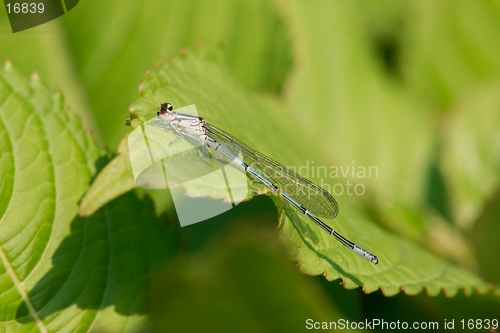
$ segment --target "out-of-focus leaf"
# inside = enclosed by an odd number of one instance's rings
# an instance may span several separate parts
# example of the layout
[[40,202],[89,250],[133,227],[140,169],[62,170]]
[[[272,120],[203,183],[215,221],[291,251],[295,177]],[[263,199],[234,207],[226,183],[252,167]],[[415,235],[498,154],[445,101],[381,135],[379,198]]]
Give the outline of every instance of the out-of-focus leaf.
[[408,1],[406,21],[407,29],[405,36],[405,51],[402,55],[403,69],[405,77],[411,89],[417,91],[421,96],[432,104],[445,108],[449,107],[463,92],[473,81],[496,78],[500,75],[500,45],[497,38],[500,33],[500,6],[497,1],[485,1],[451,0],[439,1],[423,0]]
[[[433,297],[428,297],[423,294],[413,296],[409,296],[401,293],[391,298],[385,297],[380,293],[373,293],[364,297],[365,302],[362,306],[364,315],[368,318],[377,318],[382,321],[391,322],[408,322],[410,327],[415,322],[422,331],[426,326],[428,331],[433,324],[435,331],[452,331],[487,332],[485,319],[490,318],[498,318],[500,315],[500,297],[492,293],[481,295],[476,294],[468,295],[460,292],[453,297],[449,297],[446,293]],[[483,319],[483,326],[479,325],[472,328],[468,326],[471,322],[475,324],[478,318]],[[450,326],[454,321],[454,328],[449,327],[443,328],[446,321]],[[425,322],[421,319],[425,318]]]
[[[384,232],[347,204],[341,205],[341,214],[334,226],[342,234],[380,257],[380,264],[375,266],[352,253],[302,214],[282,202],[278,196],[273,195],[277,208],[283,210],[283,228],[280,232],[280,238],[290,246],[292,258],[298,261],[302,272],[314,275],[325,274],[330,281],[342,277],[347,288],[362,286],[366,292],[372,292],[380,288],[388,295],[394,295],[402,289],[409,294],[415,294],[426,288],[432,296],[445,289],[450,296],[463,288],[468,294],[474,288],[481,292],[488,289],[487,284],[473,274],[454,266],[397,237]],[[312,153],[306,147],[308,142],[297,134],[301,125],[290,125],[293,120],[289,120],[286,127],[278,128],[284,118],[279,118],[283,111],[268,101],[252,95],[239,85],[210,54],[194,54],[188,53],[181,58],[168,61],[156,70],[152,70],[150,76],[141,86],[143,97],[131,105],[132,112],[146,119],[155,117],[159,104],[166,101],[181,106],[196,104],[199,114],[215,125],[228,130],[234,135],[286,165],[293,165],[294,161],[303,159]],[[195,194],[210,196],[206,188],[199,188]],[[273,140],[266,140],[269,133],[275,134]],[[263,110],[268,110],[266,119],[262,118]],[[293,141],[293,149],[288,145]]]
[[451,210],[456,221],[461,227],[470,227],[482,212],[485,203],[489,201],[500,185],[500,81],[488,84],[480,84],[468,90],[455,104],[443,126],[443,150],[441,164],[441,171],[448,187],[448,194],[451,201]]
[[85,127],[91,130],[95,138],[100,142],[101,138],[95,119],[92,114],[86,93],[77,73],[70,49],[66,42],[65,32],[59,20],[54,20],[22,32],[12,34],[7,15],[0,15],[0,29],[1,33],[0,52],[0,63],[7,59],[16,64],[16,69],[25,75],[30,75],[34,70],[43,78],[45,83],[52,87],[59,86],[65,96],[65,102],[72,106],[72,111],[80,117]]
[[108,204],[91,217],[84,219],[78,216],[78,202],[88,187],[101,154],[99,148],[83,129],[78,118],[64,109],[61,94],[52,92],[42,85],[36,75],[29,81],[17,73],[7,64],[0,72],[0,278],[1,330],[5,332],[34,332],[87,331],[92,328],[99,331],[118,332],[134,330],[144,320],[149,293],[145,286],[151,273],[165,258],[175,243],[163,224],[155,217],[152,203],[148,200],[139,201],[132,193]]
[[85,88],[97,121],[106,143],[115,145],[123,135],[125,129],[117,124],[122,122],[124,111],[136,92],[134,83],[142,79],[147,64],[187,46],[192,48],[201,42],[210,45],[223,44],[224,53],[232,70],[240,81],[251,87],[273,92],[281,90],[283,79],[291,64],[290,44],[287,32],[281,19],[272,1],[262,0],[217,0],[213,1],[197,0],[171,0],[167,1],[129,2],[125,5],[120,1],[111,1],[87,0],[62,18],[76,67]]
[[183,258],[161,275],[156,278],[151,328],[151,332],[197,332],[298,332],[307,331],[306,321],[317,322],[333,322],[346,317],[329,303],[318,287],[296,272],[285,260],[283,249],[278,247],[270,235],[258,234],[250,227],[235,230],[223,238],[229,240],[223,246],[219,243],[208,244],[189,260]]
[[[290,27],[297,37],[296,68],[285,93],[289,117],[299,120],[303,128],[297,129],[306,132],[310,140],[309,150],[321,156],[322,166],[351,169],[330,181],[350,180],[354,184],[358,183],[366,187],[366,196],[372,196],[379,206],[389,211],[399,204],[415,209],[423,203],[427,176],[434,139],[433,121],[420,102],[410,96],[390,80],[368,46],[366,34],[362,30],[363,25],[358,14],[356,2],[344,1],[323,1],[319,6],[311,6],[308,1],[282,1],[282,6],[288,14]],[[397,224],[407,223],[407,220],[393,221],[394,229],[400,229]],[[371,174],[357,172],[373,168]],[[345,196],[340,196],[338,201],[342,204]],[[384,218],[391,219],[390,212]]]
[[498,253],[498,237],[500,234],[500,225],[499,221],[500,211],[500,192],[497,192],[493,198],[484,208],[484,210],[481,216],[475,224],[472,233],[472,241],[478,263],[479,263],[481,274],[486,280],[496,284],[498,286],[500,286],[500,259]]

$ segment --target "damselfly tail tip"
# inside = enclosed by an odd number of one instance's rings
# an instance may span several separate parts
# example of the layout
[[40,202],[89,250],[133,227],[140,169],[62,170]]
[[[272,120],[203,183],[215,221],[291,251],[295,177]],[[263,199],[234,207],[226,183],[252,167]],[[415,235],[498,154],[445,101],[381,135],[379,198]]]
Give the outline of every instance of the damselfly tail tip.
[[378,257],[371,253],[363,249],[356,245],[355,244],[352,250],[352,251],[359,255],[365,259],[371,262],[376,265],[378,264]]

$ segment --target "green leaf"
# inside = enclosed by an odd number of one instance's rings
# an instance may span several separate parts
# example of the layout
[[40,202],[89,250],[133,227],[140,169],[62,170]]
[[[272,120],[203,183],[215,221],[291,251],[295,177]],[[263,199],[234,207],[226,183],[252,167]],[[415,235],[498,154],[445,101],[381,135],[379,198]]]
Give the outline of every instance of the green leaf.
[[[201,0],[132,2],[123,7],[121,1],[115,0],[104,2],[97,0],[87,0],[62,18],[63,31],[66,35],[74,66],[83,84],[105,142],[111,146],[115,146],[126,130],[114,124],[121,123],[124,111],[136,92],[134,83],[142,79],[144,70],[148,64],[157,59],[176,52],[183,47],[195,47],[201,43],[208,45],[223,45],[224,54],[236,76],[248,86],[267,91],[280,91],[284,78],[292,62],[290,41],[285,27],[272,2],[265,0],[247,0],[241,1],[225,0],[207,1]],[[96,20],[96,12],[101,19]]]
[[498,93],[500,89],[500,82],[491,82],[487,84],[479,84],[466,91],[461,98],[457,100],[450,114],[443,127],[443,152],[441,162],[441,172],[446,180],[454,219],[462,227],[467,228],[471,227],[483,210],[485,203],[489,201],[500,186],[500,121],[500,98]]
[[107,203],[135,188],[136,186],[135,182],[132,176],[132,171],[130,165],[126,142],[126,137],[120,145],[118,149],[118,155],[109,163],[108,163],[98,175],[94,181],[94,185],[85,194],[85,195],[80,203],[80,216],[90,216]]
[[160,220],[155,217],[152,203],[147,199],[140,201],[133,192],[106,205],[92,216],[84,219],[78,216],[78,202],[88,187],[101,157],[101,151],[82,127],[78,117],[64,109],[61,93],[46,89],[35,74],[29,81],[14,71],[8,62],[0,72],[0,272],[0,330],[7,332],[40,332],[102,330],[119,332],[136,329],[145,319],[148,292],[144,287],[151,273],[166,257],[176,243]]
[[[71,56],[72,52],[67,43],[66,36],[59,19],[51,21],[23,32],[11,33],[7,15],[0,15],[0,31],[9,33],[2,33],[0,48],[0,62],[7,58],[16,64],[16,69],[26,76],[35,71],[44,78],[44,82],[51,87],[56,86],[60,87],[65,96],[65,102],[72,106],[73,110],[81,119],[86,128],[92,131],[96,139],[100,141],[101,137],[86,94]],[[29,52],[25,51],[29,45]]]
[[225,233],[224,237],[227,241],[223,244],[213,240],[194,255],[196,264],[182,256],[156,279],[154,287],[157,292],[153,299],[151,332],[173,331],[178,332],[194,332],[198,331],[213,332],[295,332],[305,330],[306,319],[318,322],[326,322],[337,321],[345,316],[332,306],[324,294],[313,281],[300,275],[287,263],[283,249],[278,246],[271,235],[256,232],[254,227],[248,226]]
[[344,287],[351,289],[362,286],[364,292],[369,293],[381,289],[385,296],[392,296],[403,290],[406,294],[415,295],[425,289],[428,295],[434,296],[443,291],[447,296],[452,297],[461,289],[468,295],[474,290],[481,293],[487,292],[491,287],[474,274],[463,269],[457,267],[407,241],[396,236],[385,233],[376,226],[365,216],[351,207],[343,206],[342,213],[333,225],[337,231],[359,245],[374,252],[379,257],[379,265],[374,266],[359,258],[347,250],[318,227],[306,220],[295,211],[287,211],[283,223],[283,228],[280,234],[280,238],[290,245],[292,258],[299,262],[301,271],[310,275],[316,275],[323,274],[330,281],[342,278]]
[[[291,28],[297,36],[298,61],[294,75],[290,79],[286,93],[286,105],[289,118],[297,119],[314,142],[308,147],[319,156],[323,166],[352,167],[376,168],[376,172],[367,177],[349,172],[344,176],[336,177],[335,182],[347,181],[363,184],[379,206],[389,210],[398,203],[410,207],[417,207],[422,204],[434,135],[430,116],[426,113],[423,105],[392,82],[368,47],[368,42],[358,15],[357,4],[353,1],[327,1],[321,6],[311,6],[305,1],[284,2]],[[391,219],[391,214],[387,214],[387,219]],[[402,224],[401,220],[392,224]],[[338,201],[342,203],[343,197]]]
[[481,273],[485,278],[498,286],[500,283],[500,260],[498,256],[498,243],[497,238],[500,233],[500,224],[498,223],[498,219],[500,212],[500,192],[497,192],[484,208],[482,214],[475,224],[472,233],[472,242]]
[[407,26],[403,35],[405,48],[403,55],[403,69],[405,78],[411,90],[415,91],[431,104],[444,109],[454,104],[455,100],[472,84],[478,81],[496,79],[500,73],[500,46],[497,42],[497,37],[500,32],[500,6],[494,1],[445,0],[428,2],[416,1],[410,1],[405,20]]
[[[279,210],[283,210],[282,218],[283,226],[279,237],[290,246],[292,259],[299,261],[301,272],[314,275],[323,274],[330,280],[342,278],[347,289],[362,286],[367,293],[381,288],[386,295],[394,295],[402,289],[409,294],[415,294],[426,288],[429,294],[434,295],[445,289],[449,295],[454,295],[458,289],[464,289],[468,294],[474,288],[482,293],[488,289],[487,284],[473,274],[458,268],[393,235],[385,233],[349,204],[341,205],[341,213],[336,223],[332,224],[338,231],[358,244],[379,256],[380,264],[375,266],[350,252],[334,239],[301,214],[281,201],[276,195],[272,195]],[[133,103],[130,109],[137,119],[146,119],[154,117],[160,104],[167,101],[178,107],[195,103],[200,114],[209,122],[224,129],[230,129],[232,133],[251,146],[288,165],[296,165],[309,154],[306,139],[301,140],[297,130],[301,125],[292,125],[294,120],[283,117],[284,110],[270,101],[251,94],[238,84],[226,70],[221,62],[209,52],[204,51],[200,54],[189,53],[160,65],[158,69],[152,70],[150,76],[141,85],[142,98]],[[209,190],[201,188],[196,194],[210,196]],[[286,126],[278,127],[284,124],[282,119],[288,119]],[[274,135],[273,140],[266,139],[270,134]],[[293,150],[289,147],[293,141]]]
[[[114,148],[126,131],[120,124],[127,106],[137,93],[135,83],[142,79],[144,70],[152,61],[178,51],[181,47],[195,47],[200,44],[211,45],[221,45],[232,69],[241,82],[249,86],[263,91],[280,92],[286,75],[292,64],[291,43],[283,22],[272,1],[262,0],[218,0],[208,2],[204,0],[151,0],[147,3],[131,2],[125,6],[118,0],[104,2],[97,0],[87,0],[74,10],[56,20],[22,33],[1,35],[0,55],[13,61],[25,75],[36,69],[50,86],[57,84],[62,87],[68,102],[92,129],[98,138],[102,138],[107,145]],[[10,31],[7,15],[1,15],[0,22],[0,31]],[[29,44],[31,52],[24,52]]]
[[[482,295],[476,294],[468,295],[460,292],[451,298],[444,294],[434,297],[429,297],[424,294],[413,296],[409,296],[401,293],[393,297],[385,297],[380,293],[374,293],[366,296],[364,304],[362,305],[363,309],[364,318],[379,318],[383,319],[387,322],[394,322],[423,323],[422,319],[426,318],[427,323],[434,322],[439,323],[439,331],[452,330],[450,326],[447,330],[442,328],[445,321],[449,323],[454,321],[454,330],[461,331],[469,330],[468,325],[474,323],[476,318],[497,318],[500,314],[500,297],[492,293]],[[462,321],[466,322],[462,330]],[[475,332],[480,332],[480,329],[476,329]]]

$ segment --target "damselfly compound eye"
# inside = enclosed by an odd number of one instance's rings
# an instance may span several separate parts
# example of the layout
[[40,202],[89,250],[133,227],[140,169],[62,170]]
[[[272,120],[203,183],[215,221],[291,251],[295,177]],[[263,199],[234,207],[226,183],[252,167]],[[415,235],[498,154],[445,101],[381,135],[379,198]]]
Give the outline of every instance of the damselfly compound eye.
[[169,103],[163,103],[163,105],[162,103],[159,111],[159,114],[164,114],[168,112],[171,112],[172,110],[172,105]]

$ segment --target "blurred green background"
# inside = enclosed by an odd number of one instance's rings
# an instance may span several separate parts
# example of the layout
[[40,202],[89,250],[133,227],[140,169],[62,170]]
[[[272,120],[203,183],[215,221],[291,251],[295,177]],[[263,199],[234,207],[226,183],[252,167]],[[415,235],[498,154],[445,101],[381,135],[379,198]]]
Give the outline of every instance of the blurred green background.
[[[77,114],[101,145],[114,153],[123,135],[131,129],[124,125],[130,103],[138,98],[138,83],[146,78],[145,70],[160,59],[199,49],[219,49],[230,73],[249,91],[286,111],[280,130],[307,138],[310,158],[327,165],[377,165],[380,176],[366,180],[366,195],[360,197],[340,196],[339,205],[352,205],[365,212],[380,227],[417,244],[496,285],[500,284],[499,234],[500,180],[500,0],[385,0],[381,1],[229,0],[111,1],[83,0],[62,18],[27,31],[11,34],[5,11],[0,17],[0,59],[9,59],[25,76],[36,70],[44,82],[63,91],[68,107]],[[280,249],[266,250],[259,232],[234,231],[249,225],[270,234],[277,223],[275,207],[268,198],[258,198],[216,219],[179,231],[186,242],[186,256],[171,264],[159,283],[157,299],[153,299],[152,329],[162,331],[181,321],[176,330],[253,331],[302,330],[285,319],[274,320],[270,313],[284,311],[294,318],[308,311],[325,320],[378,318],[412,321],[500,317],[499,297],[491,294],[453,297],[399,294],[388,299],[379,291],[366,295],[359,288],[350,291],[321,277],[303,277],[286,265],[286,257]],[[234,245],[235,250],[248,254],[245,265],[237,262],[220,242],[249,233]],[[203,317],[211,326],[198,326],[190,319]],[[228,130],[237,136],[245,132],[245,126]],[[196,271],[185,263],[191,260],[201,261]],[[267,133],[269,143],[280,133]],[[224,110],[228,117],[239,110]],[[262,112],[262,118],[279,118]],[[321,307],[313,305],[318,296]],[[234,323],[225,321],[229,313]],[[212,284],[203,280],[210,275]]]

